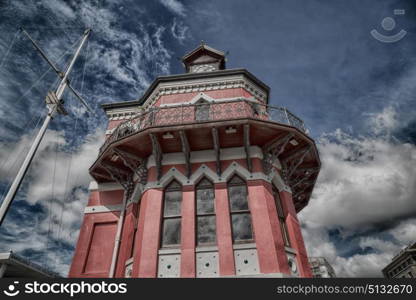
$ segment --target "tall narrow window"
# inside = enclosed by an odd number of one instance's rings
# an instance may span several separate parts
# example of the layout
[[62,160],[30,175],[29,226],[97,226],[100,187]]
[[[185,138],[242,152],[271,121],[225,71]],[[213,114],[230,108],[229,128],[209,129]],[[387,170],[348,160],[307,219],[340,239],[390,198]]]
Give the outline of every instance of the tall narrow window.
[[283,239],[285,246],[290,246],[290,242],[287,227],[285,222],[285,218],[283,209],[279,193],[273,184],[273,194],[276,206],[279,222],[281,230],[283,237]]
[[211,245],[216,243],[216,222],[214,202],[215,198],[214,187],[210,181],[204,178],[196,185],[196,198],[197,230],[197,246],[206,245]]
[[200,100],[195,104],[197,104],[195,107],[195,117],[197,121],[205,121],[209,120],[209,116],[210,106],[209,102],[208,102],[204,100]]
[[176,181],[172,181],[166,188],[164,192],[164,201],[163,220],[162,247],[177,247],[180,245],[181,233],[181,212],[182,192],[182,188],[180,184]]
[[245,181],[235,174],[227,184],[228,192],[228,196],[230,203],[231,220],[232,226],[233,239],[234,243],[253,241],[253,233],[252,228],[251,217],[248,204],[248,196],[247,187]]

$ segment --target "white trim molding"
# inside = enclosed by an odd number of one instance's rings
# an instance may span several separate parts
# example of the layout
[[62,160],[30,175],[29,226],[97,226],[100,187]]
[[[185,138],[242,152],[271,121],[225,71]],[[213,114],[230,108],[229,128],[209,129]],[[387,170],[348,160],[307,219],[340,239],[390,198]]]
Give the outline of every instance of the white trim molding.
[[236,162],[234,160],[220,176],[203,163],[188,179],[182,172],[180,172],[177,168],[173,167],[163,175],[159,181],[148,182],[144,187],[143,192],[146,190],[156,188],[165,188],[174,178],[183,186],[191,186],[196,185],[201,178],[205,176],[214,183],[226,183],[235,173],[247,181],[252,180],[263,180],[270,183],[274,182],[279,191],[285,190],[291,192],[287,186],[283,184],[283,181],[277,172],[273,172],[268,176],[261,172],[257,172],[251,173],[245,168]]
[[123,207],[120,203],[119,205],[109,205],[105,206],[103,205],[89,206],[85,207],[84,212],[84,214],[96,213],[111,212],[117,211],[121,211]]
[[95,181],[91,181],[89,185],[89,190],[92,191],[96,191],[94,190],[101,191],[109,191],[120,190],[124,190],[122,186],[118,183],[114,182],[102,183],[98,183]]

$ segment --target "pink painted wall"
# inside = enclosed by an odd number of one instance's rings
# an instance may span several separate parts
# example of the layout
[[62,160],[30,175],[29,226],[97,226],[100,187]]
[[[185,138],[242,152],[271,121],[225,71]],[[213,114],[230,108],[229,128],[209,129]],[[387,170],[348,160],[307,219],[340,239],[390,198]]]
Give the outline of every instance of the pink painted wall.
[[[215,99],[234,98],[238,97],[242,97],[249,98],[254,96],[249,92],[243,88],[231,88],[229,89],[218,90],[208,91],[204,91],[203,93],[208,96]],[[178,103],[189,102],[201,92],[191,92],[189,93],[185,93],[168,95],[164,95],[160,96],[158,100],[156,101],[155,106]]]
[[80,231],[79,237],[70,269],[68,277],[108,277],[113,249],[118,217],[120,213],[105,212],[107,213],[100,213],[86,214],[82,225]]

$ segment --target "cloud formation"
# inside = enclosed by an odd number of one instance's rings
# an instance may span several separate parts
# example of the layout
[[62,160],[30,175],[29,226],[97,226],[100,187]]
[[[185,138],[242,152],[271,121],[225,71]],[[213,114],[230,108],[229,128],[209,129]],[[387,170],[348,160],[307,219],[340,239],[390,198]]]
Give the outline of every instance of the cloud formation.
[[176,0],[160,0],[161,4],[162,4],[172,12],[181,16],[185,16],[186,14],[186,10],[184,6],[180,1]]
[[368,124],[373,130],[373,135],[354,137],[340,130],[324,135],[319,141],[318,145],[322,162],[322,167],[316,187],[309,205],[301,212],[300,217],[304,225],[305,239],[311,256],[326,256],[333,265],[339,276],[357,277],[364,276],[381,276],[381,269],[388,263],[395,253],[416,238],[416,207],[415,203],[416,187],[416,146],[408,143],[400,143],[391,134],[398,124],[397,113],[393,107],[387,107],[381,113],[370,116]]
[[[137,99],[156,76],[170,73],[171,54],[166,39],[172,44],[182,42],[188,29],[180,18],[185,12],[184,6],[174,0],[165,4],[177,12],[161,21],[155,19],[158,15],[147,12],[152,6],[139,5],[134,1],[127,1],[122,5],[117,1],[97,2],[87,1],[81,2],[46,0],[48,1],[24,3],[10,0],[0,13],[3,22],[0,26],[2,37],[0,41],[0,54],[5,54],[18,26],[24,26],[52,60],[56,62],[59,68],[64,69],[74,48],[69,49],[69,45],[76,45],[86,27],[92,28],[92,33],[71,75],[71,83],[84,97],[97,113],[88,117],[84,110],[69,92],[64,95],[65,104],[71,115],[64,117],[58,116],[52,121],[38,152],[4,223],[0,230],[0,251],[10,249],[31,260],[46,266],[66,276],[78,234],[83,211],[88,195],[87,187],[90,180],[88,168],[96,157],[98,149],[103,141],[106,118],[100,107],[102,103]],[[20,34],[0,70],[0,97],[3,101],[0,113],[0,192],[5,193],[45,116],[46,111],[43,100],[47,91],[56,87],[56,75],[51,71],[42,76],[48,69],[48,65],[41,59],[27,39]],[[68,48],[68,53],[58,60]]]

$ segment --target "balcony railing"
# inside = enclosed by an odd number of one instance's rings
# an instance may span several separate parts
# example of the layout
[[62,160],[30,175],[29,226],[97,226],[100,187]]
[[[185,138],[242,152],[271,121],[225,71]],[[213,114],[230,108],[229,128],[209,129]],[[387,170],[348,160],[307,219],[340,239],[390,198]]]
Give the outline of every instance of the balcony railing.
[[270,106],[247,100],[242,99],[240,100],[226,101],[206,103],[177,105],[165,107],[153,107],[145,112],[141,113],[118,125],[100,148],[100,154],[104,151],[110,143],[114,142],[131,134],[136,133],[150,127],[173,125],[177,125],[225,120],[242,119],[248,118],[272,121],[283,124],[289,125],[297,128],[306,134],[307,131],[303,121],[285,108]]

